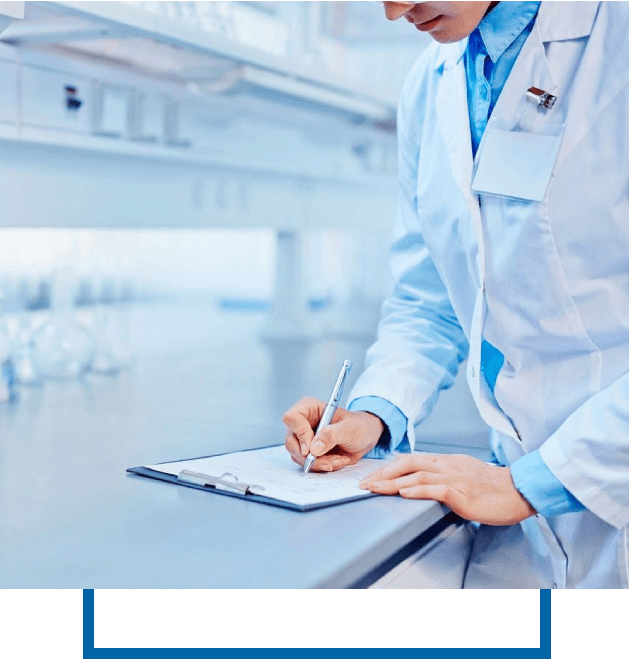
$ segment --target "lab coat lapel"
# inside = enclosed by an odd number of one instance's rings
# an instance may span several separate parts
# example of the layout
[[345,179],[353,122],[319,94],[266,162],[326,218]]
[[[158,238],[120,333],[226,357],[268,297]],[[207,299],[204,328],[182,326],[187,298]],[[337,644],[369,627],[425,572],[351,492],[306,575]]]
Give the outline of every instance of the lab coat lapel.
[[[539,25],[537,20],[531,33],[523,47],[500,95],[492,115],[491,122],[494,127],[505,130],[513,130],[517,127],[525,112],[536,111],[531,102],[526,100],[526,92],[531,87],[536,87],[552,94],[558,93],[558,86],[547,59]],[[542,110],[539,118],[551,120],[560,110],[562,104],[558,104],[552,111]],[[483,140],[478,151],[482,152]]]
[[443,138],[447,151],[451,169],[454,177],[465,198],[478,208],[476,197],[470,190],[473,167],[471,137],[468,110],[466,76],[463,55],[467,46],[467,39],[449,47],[449,51],[441,65],[442,72],[435,100],[435,109]]
[[483,281],[483,236],[481,224],[481,216],[478,197],[471,189],[473,170],[472,146],[468,108],[466,75],[463,57],[468,44],[468,38],[456,44],[442,47],[442,60],[436,63],[441,72],[435,97],[435,111],[447,154],[453,177],[467,205],[476,237],[479,261],[478,279],[477,283],[480,288]]
[[[551,69],[545,51],[539,25],[535,24],[527,43],[522,63],[517,70],[518,75],[514,77],[516,84],[521,80],[522,91],[516,90],[514,94],[505,94],[518,101],[532,103],[525,98],[526,90],[533,86],[553,94],[557,94],[558,86]],[[551,113],[543,110],[544,116],[551,118]],[[563,99],[559,99],[561,104]]]
[[467,372],[470,389],[474,400],[479,407],[479,378],[474,377],[475,368],[479,374],[481,342],[481,332],[485,310],[484,299],[482,293],[484,277],[484,245],[479,198],[471,189],[473,170],[472,145],[468,110],[466,72],[463,56],[469,40],[465,40],[444,50],[446,56],[441,65],[441,74],[435,99],[435,111],[447,154],[453,177],[466,203],[477,244],[476,272],[472,272],[478,290],[470,330],[469,363],[474,366]]

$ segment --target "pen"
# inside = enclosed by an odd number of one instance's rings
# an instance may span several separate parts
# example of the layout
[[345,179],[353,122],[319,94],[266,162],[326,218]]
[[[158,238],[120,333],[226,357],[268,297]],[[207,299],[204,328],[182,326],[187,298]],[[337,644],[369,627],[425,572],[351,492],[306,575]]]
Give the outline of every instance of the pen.
[[[352,362],[346,359],[343,363],[329,399],[315,432],[315,436],[325,427],[330,424],[339,404],[346,378],[352,367]],[[304,465],[303,470],[304,475],[308,474],[316,458],[309,452]]]

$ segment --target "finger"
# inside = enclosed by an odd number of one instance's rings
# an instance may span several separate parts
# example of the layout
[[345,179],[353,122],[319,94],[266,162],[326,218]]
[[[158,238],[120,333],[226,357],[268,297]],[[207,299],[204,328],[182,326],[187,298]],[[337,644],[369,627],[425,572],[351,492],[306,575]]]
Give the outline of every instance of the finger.
[[364,482],[359,485],[363,489],[368,489],[373,492],[381,494],[389,494],[387,495],[397,494],[403,489],[419,485],[444,483],[444,475],[428,472],[419,471],[396,479]]
[[289,430],[285,438],[285,448],[291,455],[301,459],[304,459],[305,456],[303,456],[301,450],[300,445],[295,435]]
[[353,463],[353,459],[351,456],[329,455],[325,455],[314,462],[311,471],[324,471],[328,472],[333,471],[337,471]]
[[317,422],[321,415],[324,405],[316,399],[312,398],[303,398],[286,412],[283,416],[283,421],[287,426],[295,435],[299,441],[301,454],[305,456],[309,454],[310,444],[314,436],[313,427]]
[[418,471],[423,471],[437,473],[441,471],[435,460],[428,459],[424,456],[411,455],[409,456],[402,456],[393,462],[380,468],[369,474],[364,478],[364,482],[388,480],[394,479]]
[[453,509],[459,509],[462,503],[461,499],[463,495],[447,485],[441,484],[428,484],[424,485],[418,485],[401,489],[400,494],[402,497],[410,499],[421,499],[438,501],[448,506]]
[[310,451],[312,455],[319,457],[329,452],[339,444],[343,437],[345,425],[344,423],[340,422],[326,426],[318,433],[310,445]]
[[325,406],[324,402],[312,397],[303,397],[286,411],[282,418],[287,417],[289,420],[296,416],[304,416],[310,423],[313,428],[318,422],[324,410]]
[[[311,468],[311,472],[328,473],[335,471],[339,471],[358,461],[350,456],[338,455],[326,455],[322,458],[318,458],[313,464]],[[297,439],[292,436],[287,435],[287,439],[285,443],[285,448],[290,443],[290,439],[293,438],[294,450],[289,452],[294,463],[303,467],[306,460],[299,451]]]
[[316,464],[314,462],[310,470],[311,472],[316,473],[332,472],[334,470],[333,466],[328,463],[324,463]]

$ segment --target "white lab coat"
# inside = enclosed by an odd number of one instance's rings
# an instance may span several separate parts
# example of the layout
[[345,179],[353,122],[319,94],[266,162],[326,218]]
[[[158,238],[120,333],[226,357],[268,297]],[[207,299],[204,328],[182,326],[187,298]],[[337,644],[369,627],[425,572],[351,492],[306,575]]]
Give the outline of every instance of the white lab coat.
[[[400,209],[391,257],[396,290],[385,304],[377,341],[368,353],[366,367],[349,399],[377,395],[394,403],[409,418],[408,435],[413,447],[414,428],[429,412],[440,389],[451,385],[459,362],[468,355],[467,380],[482,418],[492,427],[493,447],[507,465],[537,448],[548,467],[569,491],[584,504],[587,510],[546,519],[536,515],[521,524],[531,545],[525,553],[539,577],[523,584],[539,587],[628,587],[628,5],[615,2],[543,2],[531,35],[525,43],[493,111],[492,120],[505,129],[515,129],[528,104],[524,92],[533,85],[559,97],[552,110],[538,110],[531,131],[546,133],[551,123],[567,123],[546,196],[541,203],[472,194],[473,165],[463,55],[468,41],[445,45],[434,44],[424,53],[407,79],[399,111],[399,159]],[[486,339],[506,356],[492,394],[480,372],[481,340]]]

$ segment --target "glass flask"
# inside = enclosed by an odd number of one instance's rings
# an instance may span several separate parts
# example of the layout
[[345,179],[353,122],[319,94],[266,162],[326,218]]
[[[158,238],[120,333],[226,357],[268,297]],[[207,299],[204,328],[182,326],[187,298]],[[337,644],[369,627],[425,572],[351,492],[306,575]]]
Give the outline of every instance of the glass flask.
[[116,355],[113,337],[115,319],[111,301],[107,297],[97,305],[94,313],[93,324],[93,330],[96,341],[96,352],[89,371],[104,375],[118,375],[121,366]]
[[0,313],[0,403],[7,402],[15,398],[15,375],[13,365],[10,354],[10,338],[6,327]]
[[73,297],[74,289],[71,275],[68,271],[62,270],[56,273],[54,278],[51,297],[52,318],[33,334],[33,357],[35,365],[44,377],[55,379],[71,379],[79,376],[89,368],[95,353],[95,342],[90,332],[73,317]]
[[23,279],[18,291],[18,302],[19,310],[17,316],[17,328],[12,340],[11,353],[16,383],[20,385],[37,386],[42,386],[43,380],[33,360],[33,335],[29,310],[29,297],[32,292],[30,283],[27,279]]
[[27,314],[21,313],[18,319],[18,327],[12,343],[11,354],[15,376],[17,384],[32,386],[41,386],[43,382],[41,375],[33,359],[33,343],[29,320]]
[[96,304],[93,315],[92,330],[96,340],[96,354],[89,371],[104,375],[115,375],[131,366],[133,360],[130,342],[130,308],[134,295],[133,283],[130,278],[111,275],[104,278],[100,284],[100,303]]

